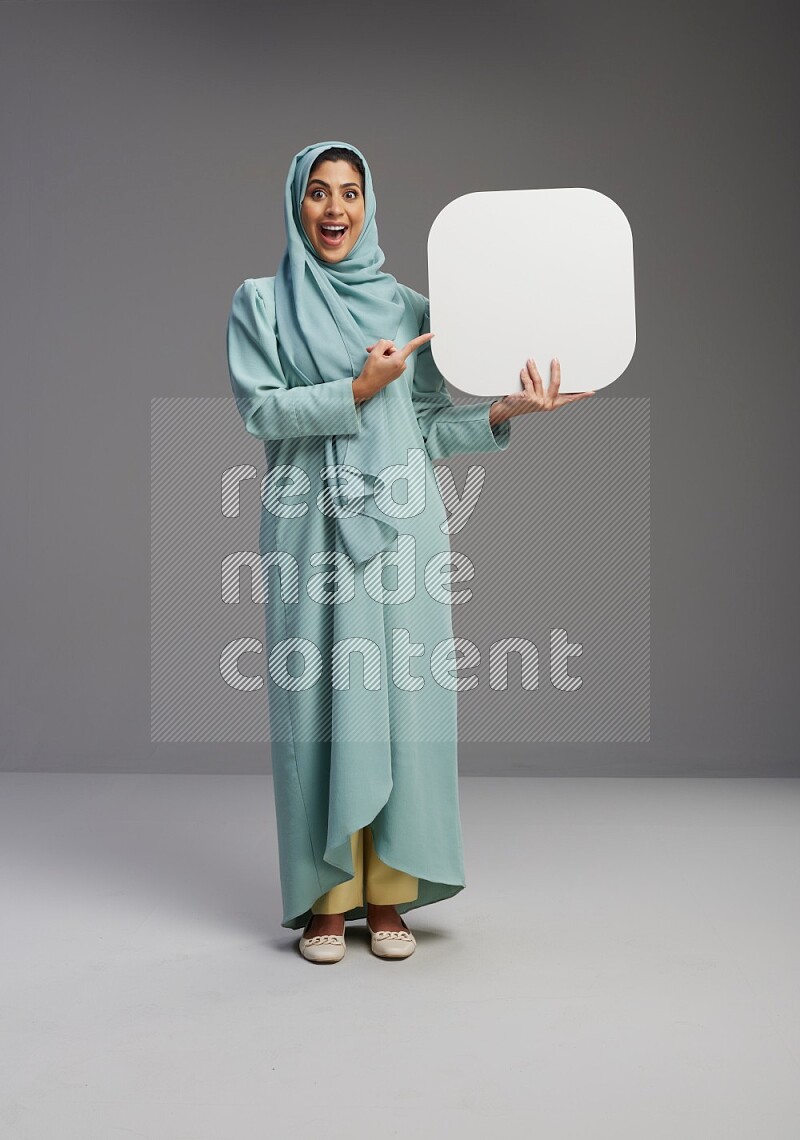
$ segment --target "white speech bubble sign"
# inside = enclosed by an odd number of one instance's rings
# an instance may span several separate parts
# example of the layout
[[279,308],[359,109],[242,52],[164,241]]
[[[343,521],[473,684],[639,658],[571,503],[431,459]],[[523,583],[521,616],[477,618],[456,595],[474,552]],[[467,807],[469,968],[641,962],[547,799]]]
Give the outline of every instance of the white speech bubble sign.
[[632,230],[622,209],[607,196],[586,187],[477,192],[454,199],[436,216],[428,237],[429,292],[433,358],[441,372],[458,389],[477,396],[495,397],[522,390],[520,371],[532,356],[547,390],[553,356],[561,361],[561,393],[597,390],[614,382],[628,366],[636,346]]

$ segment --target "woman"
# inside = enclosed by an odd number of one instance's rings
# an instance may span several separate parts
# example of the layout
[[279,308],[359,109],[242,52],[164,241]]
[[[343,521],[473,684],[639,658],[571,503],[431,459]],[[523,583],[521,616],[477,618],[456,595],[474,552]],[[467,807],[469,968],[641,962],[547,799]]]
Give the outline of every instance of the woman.
[[402,960],[416,948],[402,913],[453,896],[466,886],[458,798],[456,690],[452,669],[449,591],[439,580],[448,570],[449,541],[441,526],[447,518],[431,461],[460,453],[505,451],[513,415],[550,409],[593,393],[558,396],[558,362],[547,395],[532,360],[521,373],[522,391],[491,402],[454,406],[431,354],[428,299],[383,272],[371,171],[361,151],[349,144],[333,141],[306,146],[292,161],[285,187],[286,251],[276,278],[246,279],[235,292],[227,328],[228,363],[236,404],[248,432],[266,442],[260,546],[265,572],[269,708],[284,928],[303,930],[298,949],[311,962],[339,962],[345,953],[345,920],[366,917],[375,955]]

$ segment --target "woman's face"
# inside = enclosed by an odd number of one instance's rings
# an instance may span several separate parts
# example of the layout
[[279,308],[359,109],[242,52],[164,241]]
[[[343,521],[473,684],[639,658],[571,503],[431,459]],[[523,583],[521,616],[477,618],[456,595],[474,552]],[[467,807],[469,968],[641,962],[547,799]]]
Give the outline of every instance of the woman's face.
[[[305,194],[301,204],[301,220],[305,231],[320,260],[335,264],[345,258],[356,243],[364,224],[365,208],[363,189],[358,171],[344,160],[326,160],[318,166],[309,179]],[[329,227],[336,227],[332,232]]]

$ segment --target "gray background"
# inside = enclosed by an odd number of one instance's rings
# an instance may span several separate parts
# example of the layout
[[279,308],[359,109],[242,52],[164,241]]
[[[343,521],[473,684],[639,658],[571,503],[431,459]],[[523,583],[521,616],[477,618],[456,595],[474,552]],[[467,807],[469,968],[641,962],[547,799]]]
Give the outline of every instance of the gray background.
[[[329,137],[352,140],[368,156],[375,178],[384,269],[426,293],[425,236],[446,202],[473,190],[587,185],[618,201],[632,225],[636,263],[637,348],[625,376],[597,399],[650,396],[652,453],[651,739],[626,743],[463,744],[464,773],[797,775],[798,758],[791,728],[795,684],[797,405],[793,335],[797,245],[794,46],[788,4],[577,4],[561,1],[530,6],[497,2],[473,12],[460,5],[305,5],[287,13],[249,4],[4,4],[0,9],[2,149],[3,553],[2,767],[14,770],[254,772],[269,770],[265,744],[153,744],[150,739],[150,398],[230,395],[223,336],[232,292],[245,277],[275,274],[284,245],[282,194],[288,163],[302,145]],[[523,483],[540,416],[514,420],[510,456],[520,492],[540,499],[549,489]],[[527,591],[524,554],[508,532],[522,608]],[[520,514],[508,504],[509,529]]]

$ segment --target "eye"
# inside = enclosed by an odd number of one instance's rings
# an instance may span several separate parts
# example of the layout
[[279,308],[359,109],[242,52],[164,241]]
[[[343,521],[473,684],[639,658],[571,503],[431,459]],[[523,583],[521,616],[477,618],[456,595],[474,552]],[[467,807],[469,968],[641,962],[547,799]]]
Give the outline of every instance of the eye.
[[314,198],[316,194],[321,194],[325,192],[320,189],[322,188],[316,188],[316,189],[312,191],[311,195],[312,199]]

